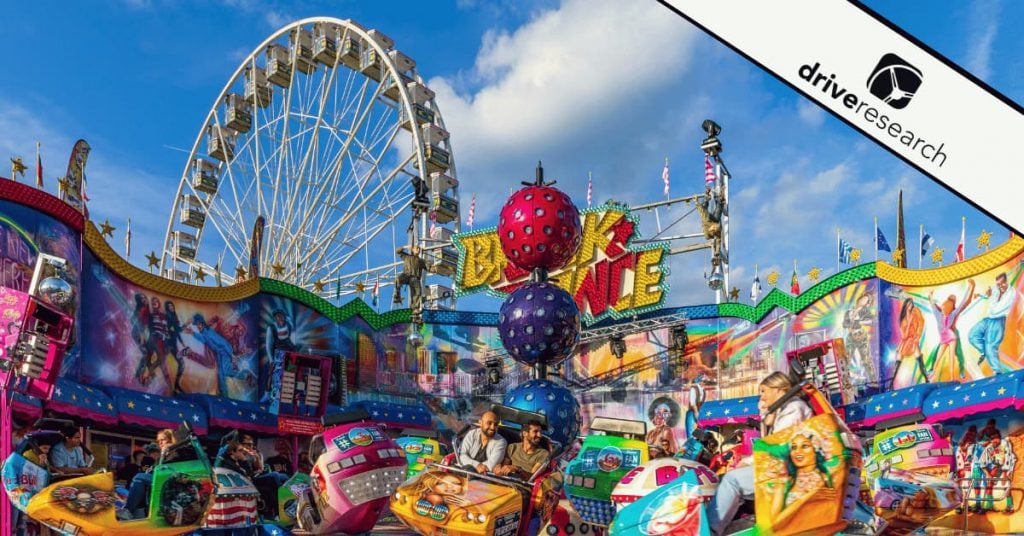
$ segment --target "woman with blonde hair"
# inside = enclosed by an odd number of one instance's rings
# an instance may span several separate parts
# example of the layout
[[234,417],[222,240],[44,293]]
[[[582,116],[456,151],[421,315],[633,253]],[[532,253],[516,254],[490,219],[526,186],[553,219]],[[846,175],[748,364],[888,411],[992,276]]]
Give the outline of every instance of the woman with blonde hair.
[[[762,434],[767,435],[787,429],[800,424],[813,416],[813,411],[801,398],[793,396],[778,407],[773,408],[794,386],[789,376],[781,372],[775,371],[760,382],[760,397],[758,405],[761,416]],[[730,471],[723,476],[708,509],[709,524],[714,533],[721,534],[730,523],[744,500],[754,500],[754,467],[748,464]]]

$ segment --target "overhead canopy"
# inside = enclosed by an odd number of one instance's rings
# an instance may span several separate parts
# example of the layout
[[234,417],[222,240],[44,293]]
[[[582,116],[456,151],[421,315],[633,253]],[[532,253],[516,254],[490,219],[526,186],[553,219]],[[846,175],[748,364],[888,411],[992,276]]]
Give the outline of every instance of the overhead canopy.
[[93,421],[101,424],[114,425],[118,422],[118,409],[115,403],[107,393],[99,388],[78,383],[66,377],[58,377],[51,399],[45,402],[45,408],[63,414]]
[[700,406],[698,418],[698,426],[715,426],[727,424],[744,424],[748,418],[760,419],[757,405],[759,400],[759,396],[749,396],[749,397],[709,401],[705,402]]
[[12,399],[12,411],[16,414],[31,419],[38,419],[42,414],[42,405],[39,399],[26,396],[18,392],[14,392]]
[[347,406],[346,410],[363,409],[368,413],[373,421],[384,424],[391,428],[409,428],[432,429],[431,413],[424,405],[411,405],[377,401],[364,400],[355,402]]
[[844,420],[851,429],[858,429],[864,427],[864,420],[866,416],[866,407],[861,401],[856,403],[849,404],[843,407],[844,416]]
[[958,420],[998,410],[1017,409],[1024,407],[1024,369],[1010,373],[997,375],[965,384],[950,384],[932,391],[924,400],[923,408],[926,423],[937,423],[952,420]]
[[207,415],[204,409],[197,404],[185,399],[173,398],[119,388],[110,387],[109,390],[117,408],[119,421],[126,424],[133,424],[157,428],[166,428],[177,429],[183,421],[187,421],[198,435],[203,435],[207,433],[208,423]]
[[239,401],[218,396],[201,394],[192,394],[187,397],[199,405],[206,411],[209,426],[233,429],[239,429],[266,434],[275,434],[279,432],[277,415],[269,412],[267,405],[250,402]]
[[864,409],[864,417],[861,423],[862,427],[889,428],[911,423],[923,421],[925,416],[924,407],[926,398],[932,393],[945,387],[957,385],[953,382],[922,384],[873,395],[862,402]]

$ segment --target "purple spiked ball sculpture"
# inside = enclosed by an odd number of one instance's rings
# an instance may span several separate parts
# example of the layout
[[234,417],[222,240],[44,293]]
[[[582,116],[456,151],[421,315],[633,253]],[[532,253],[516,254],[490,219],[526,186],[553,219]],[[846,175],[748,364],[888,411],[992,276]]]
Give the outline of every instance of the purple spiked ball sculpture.
[[579,340],[580,332],[580,315],[577,305],[568,293],[550,282],[527,282],[508,296],[501,307],[499,317],[499,334],[504,347],[514,359],[528,365],[542,365],[555,366],[570,356]]

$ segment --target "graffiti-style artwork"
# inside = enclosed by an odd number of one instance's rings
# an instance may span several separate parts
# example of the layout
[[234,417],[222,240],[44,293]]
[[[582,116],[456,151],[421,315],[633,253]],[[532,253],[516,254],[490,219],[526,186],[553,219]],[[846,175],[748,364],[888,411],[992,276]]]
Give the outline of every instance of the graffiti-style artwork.
[[932,287],[908,287],[882,282],[883,337],[880,341],[883,373],[898,388],[925,382],[955,381],[966,382],[1019,369],[1024,358],[1024,338],[1019,329],[1024,321],[1024,303],[1019,298],[1022,291],[1020,256],[1001,266],[972,278]]
[[255,318],[249,301],[222,303],[197,303],[169,297],[137,286],[116,276],[90,255],[86,259],[87,268],[83,273],[83,313],[93,320],[81,341],[83,354],[91,357],[80,368],[80,378],[88,383],[121,387],[162,395],[170,395],[176,392],[214,394],[246,401],[256,401],[257,386]]
[[843,339],[846,356],[845,368],[849,373],[850,380],[853,386],[862,392],[869,386],[879,385],[880,379],[877,363],[878,320],[877,282],[872,279],[851,284],[835,291],[815,302],[797,315],[792,325],[793,336],[789,344],[789,351],[833,339]]
[[272,379],[281,375],[278,369],[282,364],[274,359],[275,351],[297,352],[316,355],[337,356],[339,347],[338,326],[328,318],[308,307],[289,299],[265,294],[260,301],[260,306],[258,315],[259,373],[261,402],[269,402],[278,398],[278,394],[274,390]]

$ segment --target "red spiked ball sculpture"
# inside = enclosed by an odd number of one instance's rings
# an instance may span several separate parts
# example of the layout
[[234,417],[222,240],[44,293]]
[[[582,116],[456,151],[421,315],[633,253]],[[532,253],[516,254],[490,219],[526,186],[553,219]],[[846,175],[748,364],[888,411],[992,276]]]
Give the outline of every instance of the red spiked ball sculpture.
[[543,168],[538,164],[536,182],[524,183],[525,187],[512,194],[500,212],[498,228],[499,241],[506,258],[518,268],[529,271],[539,268],[549,271],[561,268],[573,257],[579,247],[582,233],[579,212],[568,195],[543,181]]

